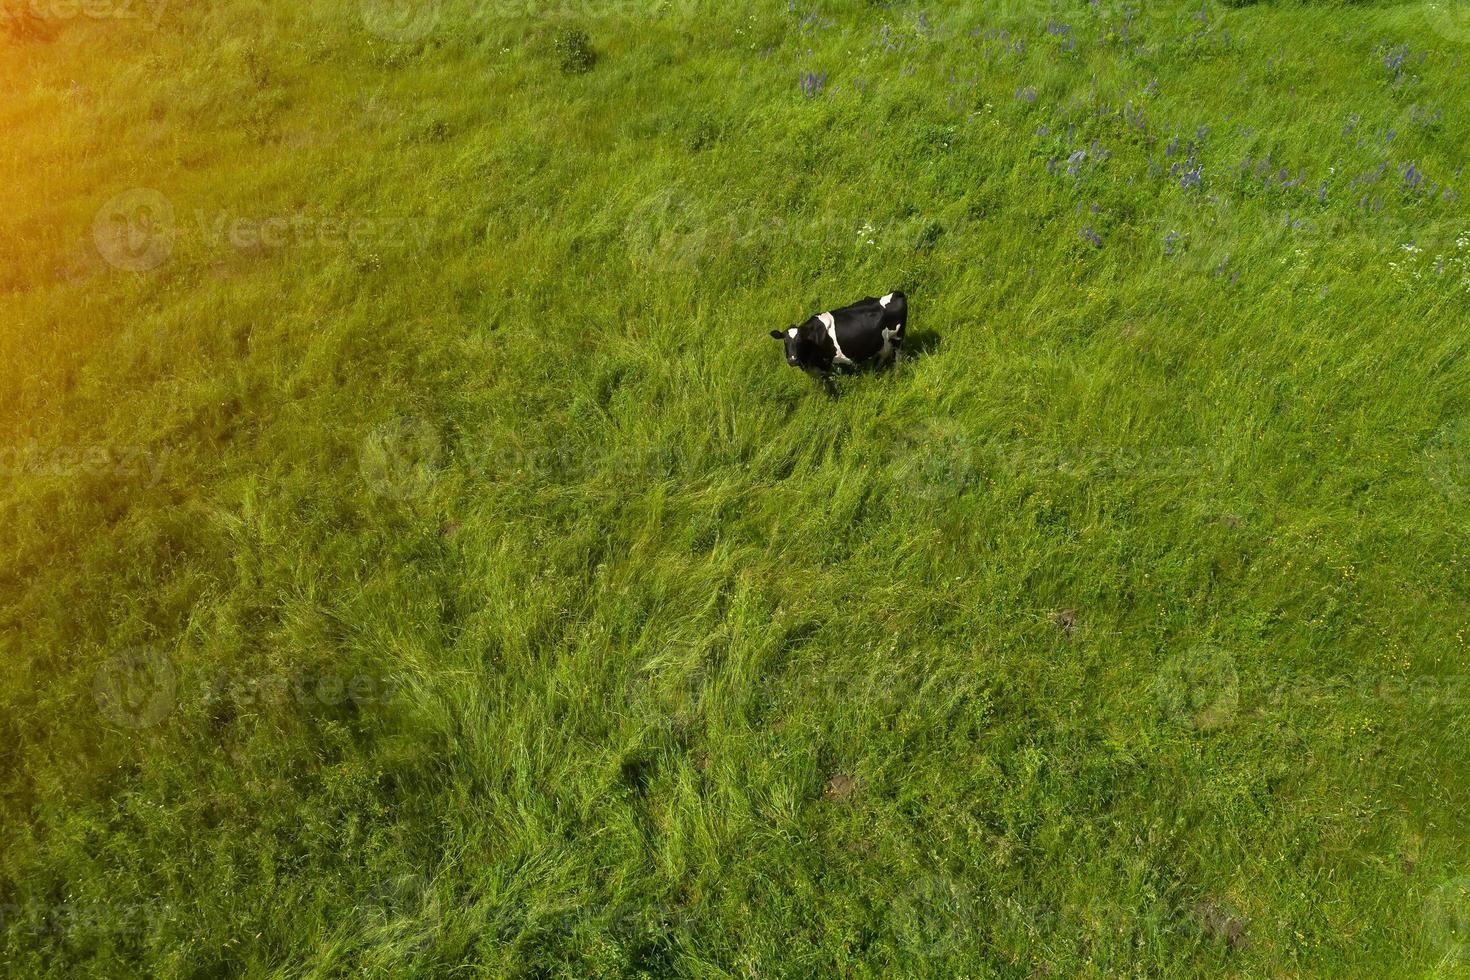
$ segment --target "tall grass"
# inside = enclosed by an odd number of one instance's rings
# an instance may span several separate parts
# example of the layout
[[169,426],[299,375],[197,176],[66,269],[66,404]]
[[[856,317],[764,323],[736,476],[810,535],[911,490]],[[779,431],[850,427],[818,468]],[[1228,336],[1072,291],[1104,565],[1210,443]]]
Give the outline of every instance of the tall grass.
[[[306,3],[268,10],[229,0],[108,17],[34,4],[8,20],[0,60],[8,180],[0,184],[0,468],[1,961],[13,976],[650,975],[1456,975],[1470,958],[1465,817],[1467,401],[1466,25],[1448,5],[1008,5],[972,10],[873,3],[555,7]],[[784,365],[768,330],[892,288],[909,294],[911,354],[893,370],[841,377],[832,396]]]

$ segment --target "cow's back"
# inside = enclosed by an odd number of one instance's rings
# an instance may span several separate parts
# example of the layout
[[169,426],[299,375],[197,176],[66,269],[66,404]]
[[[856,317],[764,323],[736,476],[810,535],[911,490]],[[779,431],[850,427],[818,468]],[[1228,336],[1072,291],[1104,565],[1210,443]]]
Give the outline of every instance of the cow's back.
[[837,340],[844,357],[854,362],[861,362],[880,355],[886,356],[895,345],[894,340],[901,344],[903,327],[907,314],[906,299],[900,291],[880,297],[869,297],[851,305],[834,310],[829,314],[833,319]]

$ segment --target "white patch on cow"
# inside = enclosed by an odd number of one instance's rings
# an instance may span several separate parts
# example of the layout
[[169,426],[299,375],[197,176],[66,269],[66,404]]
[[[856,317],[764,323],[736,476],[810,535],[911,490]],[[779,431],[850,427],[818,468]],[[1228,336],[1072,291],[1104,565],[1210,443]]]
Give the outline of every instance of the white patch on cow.
[[837,338],[835,326],[835,319],[830,312],[817,314],[817,319],[823,324],[832,343],[835,351],[833,362],[839,365],[854,365],[852,361],[843,353]]
[[880,298],[880,305],[885,308],[889,305],[893,297],[893,293],[889,293]]
[[880,359],[889,360],[893,358],[895,350],[891,342],[894,337],[901,337],[903,330],[903,324],[900,323],[891,328],[883,328],[881,334],[883,342],[883,346],[879,353]]
[[789,338],[795,339],[798,334],[798,329],[795,327],[790,327],[787,332]]

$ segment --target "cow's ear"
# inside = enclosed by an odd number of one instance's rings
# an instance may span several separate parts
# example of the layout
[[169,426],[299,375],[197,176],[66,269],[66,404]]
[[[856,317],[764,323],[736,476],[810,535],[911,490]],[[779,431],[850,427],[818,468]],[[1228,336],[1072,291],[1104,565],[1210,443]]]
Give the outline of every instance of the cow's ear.
[[772,339],[784,340],[787,337],[786,332],[780,330],[774,329],[769,332]]

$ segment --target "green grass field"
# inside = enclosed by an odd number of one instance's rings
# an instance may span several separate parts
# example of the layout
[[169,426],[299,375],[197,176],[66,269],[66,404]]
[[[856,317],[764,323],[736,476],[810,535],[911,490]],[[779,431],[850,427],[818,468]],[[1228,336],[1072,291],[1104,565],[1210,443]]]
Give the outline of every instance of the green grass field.
[[[0,638],[0,969],[14,977],[1470,976],[1470,638],[1470,175],[1470,11],[1461,0],[1400,4],[939,4],[768,0],[738,14],[704,0],[187,3],[182,0],[7,0],[0,21]],[[896,367],[841,376],[830,394],[785,364],[768,330],[894,288],[910,297],[910,350]]]

